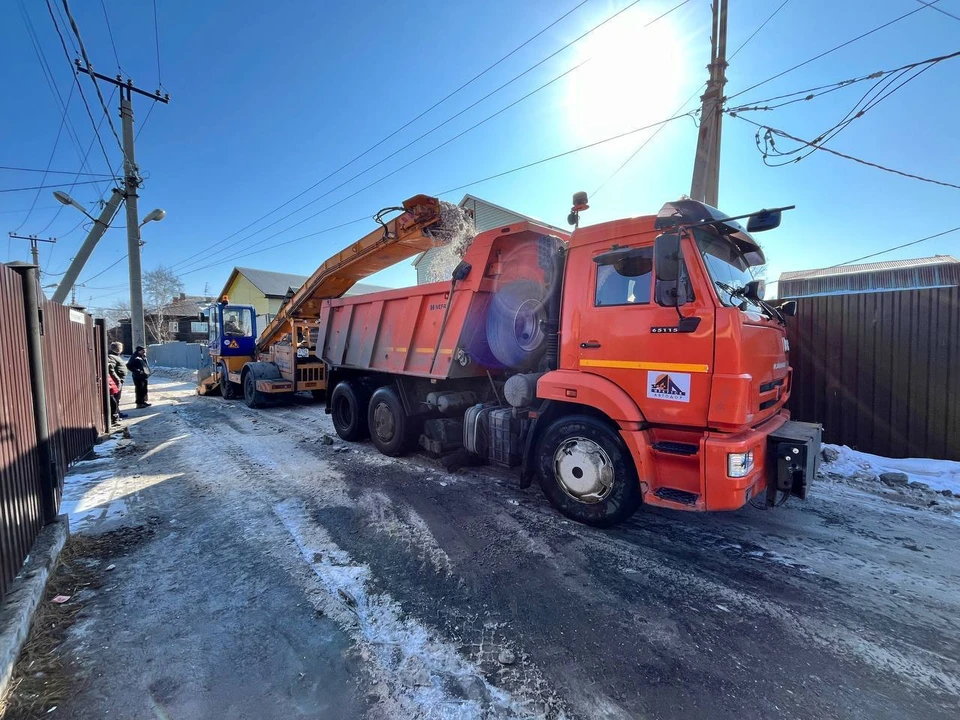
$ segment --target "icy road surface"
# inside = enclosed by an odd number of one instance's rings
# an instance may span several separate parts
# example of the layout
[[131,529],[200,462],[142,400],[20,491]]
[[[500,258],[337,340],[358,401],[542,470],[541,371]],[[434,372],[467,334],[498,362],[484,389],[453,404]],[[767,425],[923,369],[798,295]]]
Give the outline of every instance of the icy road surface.
[[144,527],[144,539],[117,557],[103,587],[90,591],[64,650],[83,688],[54,714],[74,718],[692,718],[957,718],[960,708],[960,523],[942,504],[929,508],[834,481],[817,483],[807,503],[793,501],[782,509],[705,516],[644,509],[621,527],[601,531],[571,523],[552,510],[536,487],[521,492],[509,474],[479,467],[450,476],[423,455],[393,462],[368,445],[341,444],[320,406],[306,403],[252,412],[240,402],[195,397],[191,383],[151,378],[152,409],[131,412],[131,438],[108,447],[68,479],[65,503],[81,533],[100,533],[122,527]]

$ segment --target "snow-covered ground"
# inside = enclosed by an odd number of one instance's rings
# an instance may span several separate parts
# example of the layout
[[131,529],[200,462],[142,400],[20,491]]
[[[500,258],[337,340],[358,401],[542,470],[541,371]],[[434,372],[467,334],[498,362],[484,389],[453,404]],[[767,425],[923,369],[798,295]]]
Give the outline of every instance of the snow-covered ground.
[[921,458],[893,459],[856,451],[846,446],[824,445],[824,462],[821,467],[821,472],[841,480],[882,482],[881,476],[890,473],[899,473],[906,477],[887,479],[894,484],[898,479],[905,486],[921,490],[927,489],[949,496],[960,496],[960,462]]

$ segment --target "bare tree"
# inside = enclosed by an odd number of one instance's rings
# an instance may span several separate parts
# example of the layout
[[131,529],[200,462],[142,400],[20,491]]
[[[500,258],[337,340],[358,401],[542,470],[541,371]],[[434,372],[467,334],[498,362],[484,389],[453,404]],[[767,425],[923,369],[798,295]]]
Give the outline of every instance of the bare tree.
[[161,343],[169,341],[172,336],[168,326],[169,312],[169,306],[179,295],[183,291],[184,285],[182,281],[172,268],[161,266],[146,272],[143,276],[144,316],[148,334]]
[[131,315],[130,310],[129,303],[124,300],[116,301],[113,306],[102,310],[102,315],[106,321],[107,328],[110,329],[118,326],[121,320],[129,320]]

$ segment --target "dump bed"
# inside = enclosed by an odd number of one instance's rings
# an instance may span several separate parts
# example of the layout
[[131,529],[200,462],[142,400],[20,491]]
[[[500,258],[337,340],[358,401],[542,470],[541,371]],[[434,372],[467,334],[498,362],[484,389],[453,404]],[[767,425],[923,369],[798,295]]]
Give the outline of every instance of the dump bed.
[[567,236],[558,237],[556,231],[525,222],[480,233],[473,241],[463,258],[470,271],[458,283],[442,282],[351,297],[324,300],[320,312],[317,354],[334,369],[353,369],[442,379],[485,375],[489,371],[523,368],[542,354],[543,334],[539,321],[544,320],[548,296],[560,283],[555,281],[554,257]]

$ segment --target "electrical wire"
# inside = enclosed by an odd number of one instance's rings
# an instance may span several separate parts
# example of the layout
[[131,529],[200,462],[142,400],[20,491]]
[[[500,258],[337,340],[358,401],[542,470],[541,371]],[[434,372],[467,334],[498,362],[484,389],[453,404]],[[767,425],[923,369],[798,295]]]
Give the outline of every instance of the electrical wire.
[[[74,79],[87,113],[95,132],[96,138],[99,144],[108,168],[112,169],[112,164],[107,153],[98,129],[98,124],[94,119],[81,84],[79,78],[79,74],[70,61],[69,53],[64,38],[52,9],[51,0],[46,0],[46,4],[64,52],[65,57],[72,70]],[[106,116],[112,127],[112,121],[109,117],[109,113],[104,109]]]
[[109,37],[117,67],[118,73],[122,73],[122,69],[117,50],[108,13],[107,12],[104,0],[100,0],[100,2],[104,17]]
[[158,91],[163,88],[161,76],[161,65],[160,42],[159,26],[158,21],[157,5],[156,0],[153,0],[153,12],[155,36],[157,73],[158,75]]
[[916,0],[921,4],[934,10],[940,13],[956,20],[960,21],[960,17],[945,10],[939,7],[934,7],[933,3],[926,2],[925,0]]
[[757,123],[737,114],[737,118],[767,132],[802,144],[857,163],[886,172],[932,184],[956,189],[960,189],[960,184],[946,182],[891,168],[825,147],[821,144],[799,138],[781,130]]
[[[66,15],[71,28],[77,40],[81,56],[86,66],[86,69],[92,73],[92,64],[90,60],[81,36],[79,28],[71,12],[68,0],[61,0]],[[95,75],[90,74],[99,101],[122,156],[126,157],[123,146],[104,98],[97,79]]]
[[804,66],[835,52],[917,13],[929,8],[939,0],[934,0],[933,3],[919,7],[882,24],[843,43],[820,53],[815,56],[771,76],[744,89],[726,98],[728,101],[792,72]]
[[[528,163],[433,194],[439,197],[479,184],[533,167],[626,137],[685,117],[690,117],[690,113],[683,113],[597,141],[587,144]],[[215,261],[178,274],[182,276],[204,271],[222,264],[232,263],[241,258],[271,250],[365,221],[369,221],[369,216],[365,216],[316,231],[240,255],[232,255],[227,259]]]
[[27,172],[50,174],[60,174],[86,176],[90,177],[111,178],[115,176],[102,173],[93,173],[78,171],[68,171],[44,169],[4,166],[0,166],[0,170]]
[[[253,243],[249,247],[237,249],[247,250],[282,234],[322,214],[420,161],[532,96],[583,66],[588,61],[584,61],[560,74],[537,88],[427,151],[335,202],[322,208],[318,211],[280,230]],[[315,202],[329,195],[384,161],[381,161],[332,188],[311,202]],[[253,238],[261,232],[289,217],[296,212],[287,215],[237,241],[238,244]],[[189,258],[176,264],[172,267],[191,265]],[[207,253],[195,253],[193,258]],[[383,160],[393,157],[394,153]]]
[[[437,107],[467,87],[585,4],[588,0],[583,0],[523,43],[515,48],[495,62],[382,139],[305,189],[272,210],[235,232],[177,263],[179,265],[205,254],[212,248],[220,246],[306,194],[368,154]],[[637,4],[640,0],[633,0],[629,4],[514,77],[467,108],[459,112],[420,136],[415,141],[422,139],[478,104],[551,59],[602,26]],[[255,234],[263,231],[290,217],[326,196],[326,194],[311,201],[273,222],[259,229]]]
[[878,256],[907,247],[911,246],[955,232],[960,231],[960,225],[956,227],[916,240],[902,244],[880,251],[873,253],[828,267],[840,267]]
[[89,282],[101,276],[113,268],[129,256],[125,254],[113,263],[96,274],[76,284],[80,285],[84,285]]
[[[46,185],[26,187],[16,188],[10,188],[0,189],[0,193],[19,192],[32,190],[56,188],[63,187],[71,185],[71,183],[63,182],[65,183],[59,183]],[[98,184],[104,181],[102,180],[90,180],[73,183],[77,185]]]
[[[630,154],[597,188],[590,197],[595,198],[598,193],[632,161],[666,126],[662,124]],[[761,24],[755,31],[742,42],[729,58],[731,60],[744,49],[783,8],[790,0],[784,0]],[[674,114],[682,112],[686,106],[700,94],[707,84],[704,83],[689,97],[680,106]]]

